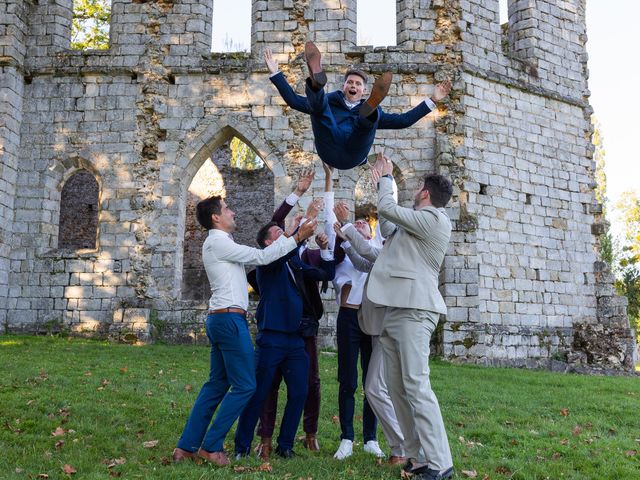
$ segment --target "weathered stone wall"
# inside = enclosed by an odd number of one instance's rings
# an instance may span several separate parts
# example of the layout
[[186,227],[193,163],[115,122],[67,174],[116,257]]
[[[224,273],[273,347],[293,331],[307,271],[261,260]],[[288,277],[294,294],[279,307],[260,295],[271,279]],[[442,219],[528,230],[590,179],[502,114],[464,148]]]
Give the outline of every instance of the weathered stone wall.
[[[0,247],[0,303],[9,331],[36,330],[47,324],[80,330],[107,331],[126,340],[156,335],[179,340],[201,340],[204,301],[184,300],[184,268],[195,263],[184,243],[191,229],[187,221],[188,189],[201,166],[235,135],[259,153],[272,177],[260,174],[249,182],[219,166],[230,199],[247,184],[261,184],[254,198],[240,203],[258,217],[238,220],[255,232],[269,211],[291,191],[300,168],[315,163],[318,174],[312,190],[319,195],[323,184],[307,116],[288,109],[269,81],[260,54],[270,46],[295,90],[302,93],[305,68],[301,54],[305,40],[312,38],[323,52],[331,89],[340,85],[345,67],[355,64],[374,74],[392,70],[395,82],[383,107],[398,113],[418,104],[446,77],[454,80],[454,92],[439,110],[409,129],[378,132],[375,150],[384,150],[397,164],[400,202],[408,206],[424,172],[441,171],[455,180],[454,200],[448,209],[456,227],[440,280],[450,310],[438,346],[446,357],[481,363],[535,366],[563,356],[582,365],[601,363],[604,356],[583,353],[601,327],[615,337],[612,368],[629,368],[631,332],[621,319],[624,308],[612,293],[610,275],[594,270],[596,238],[602,230],[593,190],[584,26],[584,0],[510,2],[510,23],[505,35],[498,23],[498,0],[405,0],[397,2],[398,46],[385,48],[355,47],[356,0],[253,1],[251,54],[210,55],[212,1],[172,0],[141,2],[113,0],[110,50],[98,52],[69,52],[71,0],[57,0],[48,3],[8,2],[15,12],[1,20],[3,79],[0,101],[4,122],[0,127],[3,142],[0,193],[0,219],[10,219],[12,244]],[[60,189],[80,168],[89,171],[100,185],[99,248],[93,253],[59,251]],[[336,197],[354,205],[354,189],[363,190],[364,168],[341,172],[334,185]],[[329,293],[321,333],[331,342],[336,310]],[[301,200],[301,209],[311,200],[312,191]]]

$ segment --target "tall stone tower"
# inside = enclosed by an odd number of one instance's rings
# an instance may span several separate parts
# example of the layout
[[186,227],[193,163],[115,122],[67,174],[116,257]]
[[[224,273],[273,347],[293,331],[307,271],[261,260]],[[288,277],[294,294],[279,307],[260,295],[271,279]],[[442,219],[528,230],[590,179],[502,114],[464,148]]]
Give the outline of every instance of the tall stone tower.
[[[205,303],[184,295],[185,253],[193,240],[187,216],[191,183],[204,165],[221,178],[228,196],[241,186],[241,174],[224,162],[229,140],[236,136],[258,153],[266,168],[247,179],[262,188],[259,200],[244,194],[235,206],[248,233],[255,232],[267,213],[291,191],[300,167],[317,163],[308,118],[286,107],[269,81],[260,53],[271,47],[293,87],[301,93],[305,74],[301,53],[306,39],[315,41],[323,53],[331,87],[339,88],[344,70],[353,64],[373,74],[392,71],[395,82],[383,108],[398,113],[420,103],[445,77],[454,80],[453,94],[439,111],[407,130],[378,132],[376,148],[385,150],[395,163],[401,203],[408,204],[424,173],[435,171],[451,176],[456,189],[449,212],[454,224],[451,247],[442,270],[441,288],[449,308],[436,342],[445,358],[490,365],[545,366],[552,359],[562,359],[577,368],[632,370],[635,344],[623,300],[614,295],[611,274],[597,256],[598,235],[604,232],[600,206],[595,203],[586,53],[585,0],[510,0],[508,25],[498,24],[498,0],[400,0],[396,2],[397,46],[376,49],[356,45],[356,0],[254,0],[250,54],[211,54],[212,0],[113,1],[109,50],[77,52],[69,49],[73,0],[7,0],[0,5],[0,314],[5,333],[63,328],[79,332],[109,333],[134,339],[153,334],[170,338],[199,338]],[[364,168],[343,172],[335,183],[337,197],[351,203],[366,174]],[[69,250],[66,236],[79,218],[96,219],[85,246]],[[331,339],[335,317],[330,307],[322,330]],[[90,181],[85,190],[68,192],[80,184],[78,172]],[[319,174],[313,192],[323,190]]]

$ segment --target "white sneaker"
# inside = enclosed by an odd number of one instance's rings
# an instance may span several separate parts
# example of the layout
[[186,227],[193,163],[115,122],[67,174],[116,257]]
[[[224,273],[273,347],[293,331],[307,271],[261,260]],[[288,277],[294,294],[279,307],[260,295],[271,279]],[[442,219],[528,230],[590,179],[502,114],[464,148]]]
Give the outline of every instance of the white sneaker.
[[338,449],[334,455],[334,459],[335,458],[339,460],[342,460],[352,455],[353,443],[352,441],[347,439],[342,439]]
[[364,446],[364,451],[368,453],[372,454],[379,458],[383,458],[386,456],[382,450],[381,450],[378,442],[373,440],[369,440]]

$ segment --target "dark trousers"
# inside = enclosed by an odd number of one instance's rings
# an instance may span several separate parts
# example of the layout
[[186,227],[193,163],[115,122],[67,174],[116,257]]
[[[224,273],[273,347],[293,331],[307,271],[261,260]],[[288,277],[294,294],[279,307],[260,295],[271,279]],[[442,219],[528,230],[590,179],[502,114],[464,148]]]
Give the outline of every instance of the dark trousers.
[[[355,393],[358,385],[357,370],[358,354],[360,358],[362,374],[362,383],[364,388],[368,367],[372,351],[372,344],[371,337],[363,333],[358,324],[357,310],[349,308],[340,307],[337,319],[338,370],[339,392],[339,415],[341,430],[341,439],[354,440],[354,432],[353,421],[355,405]],[[365,396],[363,402],[363,439],[365,443],[376,438],[377,420]]]
[[[309,359],[308,386],[308,391],[304,407],[303,426],[305,433],[313,434],[317,433],[320,408],[320,380],[318,363],[317,342],[317,336],[304,337],[305,350]],[[260,422],[257,433],[260,437],[267,438],[271,438],[273,434],[275,424],[277,409],[278,393],[282,378],[282,373],[279,368],[275,374],[271,388],[264,405],[260,418]]]
[[348,170],[365,162],[374,141],[378,123],[379,114],[374,115],[375,121],[357,116],[348,118],[338,124],[328,103],[324,90],[314,91],[307,82],[306,94],[311,112],[310,118],[317,152],[322,161],[333,167],[342,170]]
[[[206,332],[211,345],[210,356],[210,378],[203,386],[193,406],[177,446],[191,452],[197,451],[200,447],[209,452],[223,451],[223,443],[226,435],[254,393],[256,386],[256,379],[254,367],[254,351],[245,316],[235,313],[208,315],[206,322]],[[217,408],[218,412],[212,424],[211,420]]]
[[280,369],[288,389],[287,403],[285,408],[278,439],[278,444],[282,450],[292,449],[295,437],[307,394],[307,382],[309,363],[302,337],[298,334],[289,334],[277,332],[265,331],[259,333],[256,339],[256,390],[240,417],[236,431],[235,442],[235,452],[244,454],[250,452],[254,431],[267,396],[271,387],[275,372]]

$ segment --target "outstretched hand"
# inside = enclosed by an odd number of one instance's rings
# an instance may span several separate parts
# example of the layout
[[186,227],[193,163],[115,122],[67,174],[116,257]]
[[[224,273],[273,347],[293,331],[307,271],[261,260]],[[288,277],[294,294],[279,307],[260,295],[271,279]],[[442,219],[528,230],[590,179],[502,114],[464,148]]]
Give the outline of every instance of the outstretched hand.
[[307,239],[313,235],[318,223],[316,218],[312,218],[307,220],[302,224],[298,230],[297,234],[299,242]]
[[325,233],[321,233],[315,236],[315,238],[318,245],[322,250],[327,250],[329,245],[329,241],[328,237]]
[[342,231],[340,222],[335,222],[333,225],[334,232],[335,232],[337,237],[341,238],[343,241],[346,240],[347,240],[347,238],[343,231]]
[[448,96],[452,88],[452,84],[450,80],[446,80],[436,85],[432,99],[434,102],[438,102]]
[[323,198],[315,198],[309,205],[306,212],[305,217],[308,218],[313,218],[317,217],[317,216],[322,209],[324,205],[324,201]]
[[311,184],[314,178],[315,170],[311,167],[306,167],[301,171],[294,193],[300,197],[307,191]]
[[266,48],[264,52],[264,55],[265,63],[271,74],[273,74],[279,71],[279,67],[278,63],[273,57],[272,51],[270,48]]
[[334,207],[334,211],[336,218],[340,223],[344,223],[347,221],[349,214],[349,210],[345,202],[337,202]]
[[303,217],[302,213],[297,213],[293,218],[289,226],[286,230],[285,232],[287,236],[292,236],[298,228]]

